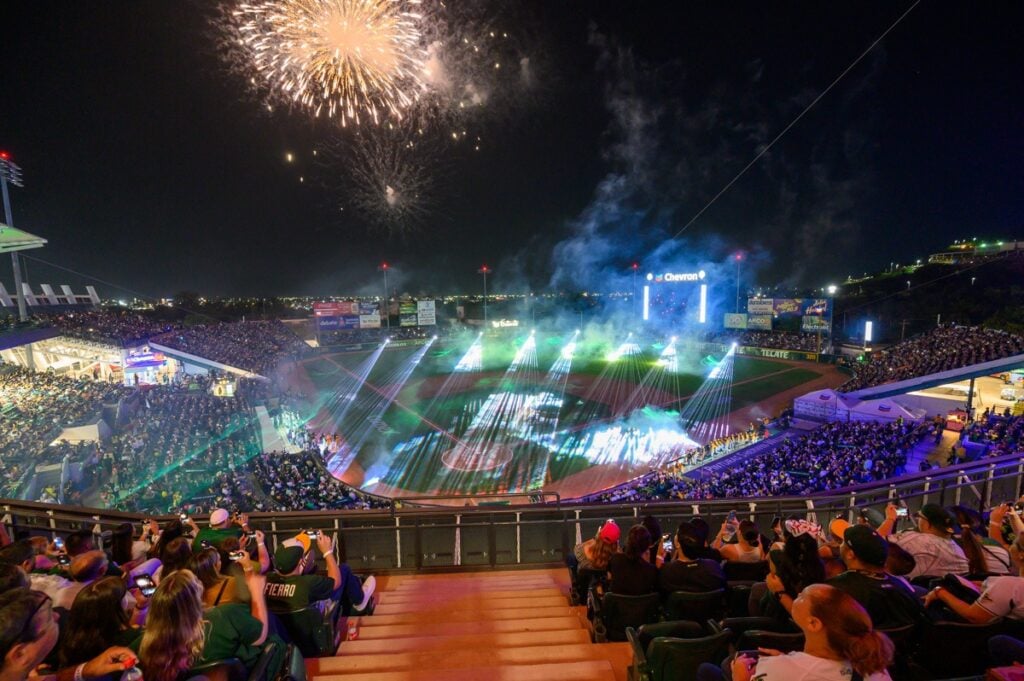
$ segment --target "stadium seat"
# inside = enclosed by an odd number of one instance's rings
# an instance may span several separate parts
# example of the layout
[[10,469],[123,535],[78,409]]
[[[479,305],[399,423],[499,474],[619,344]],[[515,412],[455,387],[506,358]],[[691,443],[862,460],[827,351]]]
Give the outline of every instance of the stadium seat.
[[649,623],[659,622],[660,617],[660,596],[656,593],[639,596],[628,596],[609,592],[601,596],[592,589],[589,601],[594,613],[593,621],[595,641],[601,643],[609,641],[621,642],[626,640],[626,627],[636,628]]
[[801,632],[784,632],[749,629],[736,639],[735,646],[737,650],[756,650],[760,648],[767,648],[779,650],[784,653],[803,650],[805,635]]
[[798,633],[800,629],[791,621],[781,621],[774,618],[759,616],[751,616],[747,617],[729,617],[719,622],[712,620],[707,621],[711,632],[716,632],[725,629],[730,629],[737,638],[742,636],[745,632],[754,630],[783,633]]
[[719,589],[711,592],[692,592],[676,591],[669,594],[665,606],[666,619],[671,621],[678,620],[685,620],[694,621],[702,624],[709,620],[716,620],[721,619],[724,612],[724,605],[725,589]]
[[276,671],[270,669],[270,665],[277,650],[278,643],[272,641],[265,644],[263,648],[260,656],[248,677],[248,681],[272,681],[277,675]]
[[325,618],[316,606],[310,606],[303,609],[277,614],[279,620],[291,639],[304,657],[309,658],[333,655],[337,648],[337,643],[334,624],[329,618]]
[[750,615],[750,603],[752,584],[748,582],[739,582],[737,583],[728,583],[726,589],[727,610],[727,615],[731,617],[744,617]]
[[726,630],[707,636],[692,639],[669,637],[655,637],[646,648],[642,647],[637,631],[630,627],[625,631],[633,652],[633,663],[629,669],[629,681],[690,681],[695,678],[698,667],[704,663],[720,664],[728,653],[728,644],[733,632]]
[[293,644],[289,644],[286,649],[281,671],[277,681],[306,681],[306,667],[304,658],[299,650]]
[[182,675],[184,679],[202,679],[210,681],[247,681],[248,677],[245,665],[237,658],[223,658],[225,659],[213,660],[193,667]]
[[1003,628],[1000,623],[974,624],[947,622],[935,622],[926,625],[921,633],[921,639],[913,654],[910,665],[911,676],[916,679],[940,679],[984,674],[987,664],[987,641],[993,636],[1002,632]]
[[764,581],[769,572],[769,567],[767,559],[760,561],[747,563],[726,561],[723,565],[723,569],[727,582],[745,582],[750,583]]
[[706,631],[704,627],[698,622],[683,620],[677,620],[645,624],[636,630],[642,648],[646,650],[654,638],[665,637],[689,639],[701,638],[713,632]]

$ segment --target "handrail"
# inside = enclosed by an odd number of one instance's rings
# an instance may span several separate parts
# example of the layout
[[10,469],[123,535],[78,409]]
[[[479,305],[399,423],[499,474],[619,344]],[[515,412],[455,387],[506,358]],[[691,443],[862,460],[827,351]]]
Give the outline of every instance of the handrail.
[[[793,515],[824,523],[838,515],[852,522],[859,511],[870,506],[880,511],[889,502],[900,498],[914,511],[925,503],[960,504],[983,510],[1000,501],[1017,498],[1024,489],[1024,456],[1016,454],[809,497],[662,500],[573,505],[543,503],[505,506],[405,506],[398,504],[389,509],[307,511],[249,514],[251,524],[262,529],[273,545],[303,529],[317,528],[344,538],[352,568],[385,572],[431,569],[491,568],[556,564],[571,552],[572,546],[595,531],[606,518],[615,518],[622,524],[635,523],[648,513],[660,518],[666,530],[697,514],[713,523],[721,521],[734,510],[768,530],[768,519]],[[86,527],[98,535],[103,529],[144,518],[140,514],[0,499],[1,521],[15,532],[55,535]],[[196,516],[197,524],[207,522],[208,516]],[[532,496],[526,493],[507,496]]]

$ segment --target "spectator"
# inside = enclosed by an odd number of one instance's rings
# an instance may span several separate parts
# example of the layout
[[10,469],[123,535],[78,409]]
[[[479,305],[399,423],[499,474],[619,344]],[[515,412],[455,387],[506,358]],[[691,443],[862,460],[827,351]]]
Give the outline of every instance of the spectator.
[[[204,611],[202,599],[203,586],[197,577],[187,569],[179,570],[162,580],[151,600],[145,631],[140,642],[140,655],[144,677],[149,681],[175,681],[189,668],[207,661],[236,657],[251,671],[261,654],[260,648],[268,637],[268,614],[262,594],[265,578],[247,565],[246,578],[253,596],[251,606],[235,603],[224,604]],[[268,671],[268,678],[275,678],[284,652],[282,643]]]
[[[1020,568],[1017,575],[992,576],[983,581],[981,593],[972,604],[962,600],[949,590],[941,585],[932,589],[925,598],[926,606],[937,601],[941,603],[966,622],[978,624],[986,623],[1003,618],[1016,622],[1024,622],[1024,568]],[[1009,550],[1016,565],[1024,565],[1024,535],[1019,535]]]
[[20,588],[28,588],[30,584],[29,578],[23,569],[19,565],[0,562],[0,593],[13,589]]
[[267,575],[266,596],[272,612],[281,613],[305,608],[319,601],[325,614],[333,607],[333,603],[343,599],[357,612],[365,611],[371,602],[376,582],[372,575],[361,584],[347,563],[339,564],[334,554],[331,538],[322,532],[317,532],[315,539],[317,547],[323,555],[327,568],[327,576],[304,574],[313,563],[312,540],[308,534],[302,533],[291,539],[284,541],[274,557],[275,569]]
[[[915,567],[906,577],[911,580],[924,576],[936,577],[951,573],[961,575],[967,574],[969,569],[968,561],[962,549],[952,540],[954,520],[944,508],[937,504],[925,504],[917,514],[917,531],[906,531],[891,536],[890,540],[911,554],[915,561]],[[879,534],[884,538],[888,537],[896,520],[896,505],[888,504],[886,511],[886,521],[879,530]]]
[[891,628],[920,623],[924,618],[924,610],[917,596],[907,583],[885,573],[885,565],[889,554],[887,541],[867,525],[855,525],[845,531],[841,557],[846,566],[846,571],[830,579],[827,583],[849,594],[868,612],[875,627],[882,628]]
[[725,543],[724,538],[728,530],[728,521],[724,522],[715,543],[725,561],[750,563],[764,560],[764,552],[760,543],[760,534],[756,526],[752,521],[745,519],[739,523],[738,530],[735,535],[737,543]]
[[[0,594],[0,675],[6,681],[25,681],[35,673],[37,667],[50,653],[58,641],[59,631],[49,598],[43,593],[22,588],[15,588]],[[95,679],[124,671],[126,661],[131,661],[134,657],[131,650],[116,647],[108,649],[98,656],[74,669],[62,670],[57,676],[58,681],[69,681],[81,679]]]
[[84,553],[91,552],[96,550],[92,532],[85,530],[79,530],[68,534],[64,539],[65,549],[68,556],[73,558]]
[[221,556],[218,550],[212,547],[201,550],[192,556],[189,564],[189,568],[203,584],[203,602],[206,607],[214,607],[222,603],[237,602],[247,602],[251,599],[247,590],[238,590],[236,577],[221,574]]
[[620,529],[614,520],[607,520],[599,529],[595,537],[579,544],[574,549],[574,555],[577,562],[577,569],[601,572],[606,572],[611,558],[618,550],[618,542],[620,535]]
[[689,523],[684,522],[679,525],[675,537],[675,550],[672,560],[666,562],[659,571],[659,589],[666,598],[673,591],[698,592],[707,592],[726,588],[726,579],[720,564],[716,561],[701,557],[704,553],[701,538],[695,527]]
[[161,559],[168,544],[179,537],[183,537],[186,533],[186,527],[180,519],[175,519],[166,523],[161,531],[155,533],[156,539],[154,544],[147,554],[149,558]]
[[192,556],[191,545],[187,537],[180,537],[167,544],[161,556],[161,566],[153,578],[158,582],[172,573],[178,570],[186,569]]
[[[762,648],[760,657],[756,660],[740,653],[731,663],[732,681],[790,681],[798,679],[842,680],[856,676],[867,681],[889,681],[888,667],[893,660],[894,646],[887,636],[874,630],[867,612],[851,597],[837,588],[824,584],[815,584],[804,589],[793,604],[793,620],[805,635],[804,651],[784,654]],[[698,671],[698,681],[724,678],[720,668],[705,664]]]
[[87,661],[95,657],[111,646],[130,646],[141,634],[141,630],[132,626],[129,615],[122,604],[127,595],[123,581],[116,577],[106,577],[86,586],[77,595],[70,610],[61,625],[59,652],[60,667],[70,667]]
[[954,520],[954,531],[959,527],[959,532],[954,534],[954,539],[963,551],[968,561],[970,574],[979,576],[986,575],[1008,575],[1014,570],[1008,551],[981,531],[983,524],[980,514],[963,506],[954,506],[948,509]]
[[768,556],[770,571],[766,579],[767,591],[761,603],[761,611],[768,616],[772,616],[778,619],[787,619],[790,608],[798,595],[809,585],[825,582],[825,568],[818,554],[817,542],[809,532],[787,537],[782,550],[772,550]]
[[222,508],[217,508],[211,512],[209,520],[209,527],[199,530],[192,542],[192,552],[198,551],[202,546],[204,541],[213,547],[218,548],[223,541],[228,538],[239,539],[248,529],[248,516],[244,515],[237,518],[232,518],[228,511]]
[[658,568],[646,559],[651,546],[652,540],[650,533],[643,525],[634,525],[628,532],[623,552],[614,554],[608,561],[608,571],[610,575],[609,592],[626,595],[643,595],[657,592],[658,576]]
[[108,560],[103,551],[94,550],[77,555],[72,561],[69,570],[73,583],[60,590],[54,600],[53,607],[70,610],[77,595],[86,587],[107,574]]
[[720,552],[716,549],[709,547],[710,528],[707,522],[701,517],[692,517],[690,522],[699,542],[698,557],[712,560],[719,563],[723,560]]
[[662,529],[659,521],[652,515],[647,515],[641,520],[641,525],[647,529],[651,539],[651,545],[647,553],[646,559],[653,565],[660,567],[664,560],[664,557],[661,544],[662,536]]

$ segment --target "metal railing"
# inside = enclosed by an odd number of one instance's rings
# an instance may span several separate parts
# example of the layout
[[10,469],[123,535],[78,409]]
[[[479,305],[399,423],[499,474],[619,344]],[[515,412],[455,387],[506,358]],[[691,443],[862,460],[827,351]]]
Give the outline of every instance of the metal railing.
[[[891,501],[901,499],[913,512],[929,501],[947,506],[962,505],[981,510],[1020,496],[1024,479],[1024,456],[1011,455],[910,476],[891,481],[856,486],[826,494],[806,497],[654,501],[566,506],[560,502],[502,506],[446,506],[442,504],[467,497],[417,499],[417,507],[398,503],[391,509],[250,514],[250,524],[266,533],[270,546],[305,529],[317,528],[343,539],[349,564],[357,571],[400,571],[505,568],[559,564],[578,541],[593,536],[606,518],[614,518],[625,528],[649,514],[657,518],[665,532],[671,532],[679,523],[699,515],[715,528],[733,509],[767,531],[774,517],[796,516],[822,523],[840,515],[853,523],[862,508],[881,510]],[[52,536],[87,528],[98,535],[125,522],[137,523],[144,517],[138,514],[3,500],[1,521],[13,535],[40,534]],[[480,498],[513,500],[524,495],[491,495]],[[196,517],[200,525],[207,519]]]

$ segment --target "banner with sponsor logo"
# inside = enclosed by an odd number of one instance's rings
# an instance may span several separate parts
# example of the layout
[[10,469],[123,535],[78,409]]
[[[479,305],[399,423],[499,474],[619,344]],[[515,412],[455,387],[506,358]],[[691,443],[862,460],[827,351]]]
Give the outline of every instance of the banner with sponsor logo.
[[421,300],[417,302],[417,307],[418,325],[425,326],[436,325],[436,308],[434,300]]
[[360,328],[360,316],[345,315],[347,316],[317,317],[317,326],[320,331],[324,331],[348,329],[356,329]]
[[418,325],[418,317],[416,313],[410,314],[399,314],[399,325],[402,327],[414,327]]
[[804,315],[802,319],[801,327],[803,332],[819,333],[817,332],[828,333],[830,330],[829,318],[825,317],[813,315]]
[[724,328],[731,329],[748,329],[747,320],[747,314],[725,313],[724,318]]
[[358,302],[358,315],[380,315],[380,304],[377,302]]
[[760,330],[765,330],[770,331],[772,328],[773,317],[769,315],[747,315],[747,329]]
[[748,299],[748,304],[747,308],[748,314],[752,316],[757,315],[761,316],[772,315],[774,311],[773,306],[773,299],[757,298],[755,299]]
[[801,315],[803,310],[803,304],[801,299],[783,298],[773,299],[773,315],[780,316]]
[[746,346],[742,346],[737,349],[737,354],[770,358],[795,360],[818,361],[818,353],[791,350],[762,348]]
[[829,299],[804,299],[804,316],[816,316],[823,317],[829,315]]
[[359,317],[359,328],[364,329],[377,329],[381,328],[381,316],[378,314],[361,314]]

